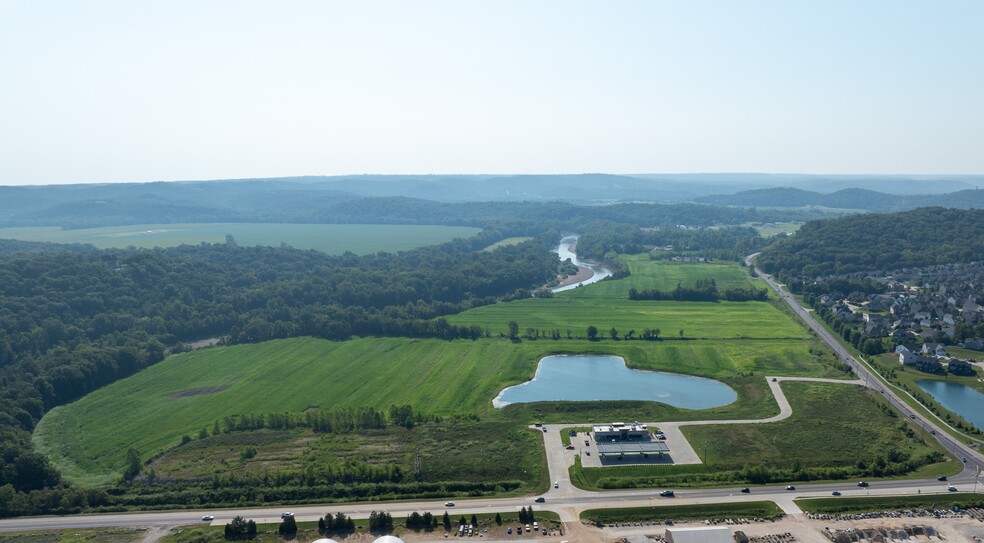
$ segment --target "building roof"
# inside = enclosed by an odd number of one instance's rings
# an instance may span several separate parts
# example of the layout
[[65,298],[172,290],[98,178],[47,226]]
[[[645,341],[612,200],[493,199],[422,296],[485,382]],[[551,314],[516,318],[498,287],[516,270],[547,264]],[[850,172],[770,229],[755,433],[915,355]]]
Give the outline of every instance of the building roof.
[[599,454],[604,455],[620,454],[665,453],[669,451],[668,445],[662,441],[596,441]]
[[714,526],[710,527],[674,528],[666,528],[666,540],[670,543],[734,543],[734,539],[731,532],[730,528],[723,526]]

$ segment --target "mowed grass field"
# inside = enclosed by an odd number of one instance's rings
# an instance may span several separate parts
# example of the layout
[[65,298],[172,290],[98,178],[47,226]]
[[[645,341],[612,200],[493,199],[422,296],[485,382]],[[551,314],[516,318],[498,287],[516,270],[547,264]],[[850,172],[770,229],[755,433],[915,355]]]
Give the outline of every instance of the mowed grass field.
[[369,254],[382,251],[391,252],[442,243],[457,238],[468,238],[479,232],[479,228],[426,225],[303,224],[219,223],[199,223],[194,224],[134,225],[66,230],[56,227],[25,227],[0,229],[0,239],[14,239],[26,241],[91,244],[101,249],[134,247],[145,248],[177,246],[183,244],[224,243],[227,235],[232,235],[237,243],[244,246],[279,246],[284,243],[298,249],[312,249],[331,254],[341,254],[347,251],[357,254]]
[[[144,458],[178,445],[183,434],[196,435],[198,431],[229,415],[303,411],[310,408],[369,406],[385,409],[392,405],[411,404],[420,412],[438,415],[471,414],[528,424],[531,418],[593,420],[597,417],[646,415],[663,420],[693,420],[699,418],[765,417],[779,412],[761,376],[741,376],[751,372],[828,376],[838,374],[803,341],[673,341],[653,342],[631,341],[606,342],[538,340],[515,343],[502,339],[453,342],[396,338],[373,338],[339,342],[304,338],[249,345],[213,348],[177,355],[126,379],[103,388],[74,403],[54,409],[43,418],[34,434],[35,444],[71,479],[94,484],[111,481],[122,467],[127,448],[136,448]],[[558,353],[597,353],[622,355],[631,367],[702,375],[721,379],[739,392],[739,400],[730,406],[700,411],[683,410],[651,402],[560,402],[556,404],[519,404],[495,411],[490,401],[504,388],[531,379],[541,356]]]
[[751,278],[743,268],[735,264],[684,264],[653,261],[645,255],[623,256],[632,273],[627,278],[615,281],[605,281],[559,293],[549,299],[527,299],[476,308],[446,318],[451,323],[465,325],[478,324],[495,334],[508,332],[508,323],[516,320],[521,336],[530,327],[544,331],[559,330],[562,336],[585,337],[587,326],[592,325],[598,328],[600,336],[608,338],[612,326],[622,335],[633,329],[638,336],[645,328],[660,329],[662,337],[680,338],[680,330],[684,331],[683,337],[691,339],[789,339],[804,340],[810,337],[805,328],[769,302],[717,302],[633,301],[628,299],[629,288],[671,290],[679,283],[692,286],[698,279],[714,279],[721,290],[738,287],[766,288],[763,281]]

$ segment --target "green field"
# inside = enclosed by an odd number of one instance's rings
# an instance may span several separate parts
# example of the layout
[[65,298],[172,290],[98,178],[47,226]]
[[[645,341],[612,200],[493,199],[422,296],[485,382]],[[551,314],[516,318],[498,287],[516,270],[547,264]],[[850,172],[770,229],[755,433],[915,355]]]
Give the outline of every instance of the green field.
[[499,241],[490,245],[482,250],[485,251],[492,251],[500,247],[515,245],[534,239],[531,237],[511,237]]
[[685,505],[657,505],[650,507],[598,509],[585,510],[581,513],[580,518],[596,524],[607,524],[650,521],[723,519],[732,518],[771,518],[783,515],[782,510],[772,501],[753,501],[751,502]]
[[145,248],[178,246],[183,244],[224,243],[227,235],[232,235],[237,243],[244,246],[278,246],[286,244],[298,249],[312,249],[331,254],[341,254],[347,251],[357,254],[369,254],[382,251],[391,252],[442,243],[457,238],[468,238],[479,232],[479,228],[426,225],[303,224],[223,223],[198,223],[194,224],[134,225],[64,230],[58,227],[34,227],[0,228],[0,239],[14,239],[26,241],[91,244],[101,249],[134,247]]
[[[124,380],[109,385],[72,404],[56,408],[43,418],[34,435],[35,444],[71,479],[93,483],[110,481],[122,467],[125,451],[133,446],[145,457],[177,446],[183,434],[194,434],[226,416],[349,406],[369,406],[384,409],[391,405],[410,404],[423,413],[439,415],[472,414],[526,423],[538,418],[547,421],[579,420],[592,421],[608,418],[640,418],[646,420],[683,420],[772,416],[778,411],[762,377],[746,375],[752,372],[834,376],[839,373],[824,362],[829,358],[810,351],[808,341],[612,341],[604,342],[539,340],[515,343],[500,339],[455,342],[382,338],[336,342],[303,338],[204,350],[177,355]],[[641,369],[667,370],[719,378],[740,393],[738,403],[704,411],[683,410],[652,402],[564,402],[514,405],[496,411],[490,403],[502,388],[531,379],[541,356],[557,353],[597,353],[622,355],[631,366]]]
[[612,326],[622,336],[633,329],[638,336],[645,328],[660,329],[662,337],[680,338],[695,339],[809,339],[809,334],[802,326],[770,302],[718,302],[634,301],[628,299],[629,288],[673,290],[679,282],[691,286],[699,279],[715,279],[719,289],[754,286],[765,289],[764,282],[751,278],[743,268],[735,264],[681,264],[652,261],[647,256],[623,256],[633,273],[623,280],[602,282],[560,293],[549,299],[527,299],[476,308],[447,318],[450,323],[466,325],[477,324],[497,334],[507,334],[509,321],[517,321],[521,335],[530,327],[546,332],[557,330],[564,337],[584,338],[588,325],[597,326],[601,337],[609,338]]
[[3,533],[1,538],[4,543],[129,543],[143,540],[149,531],[145,528],[100,528],[88,529],[75,528],[59,530],[55,529],[24,532]]

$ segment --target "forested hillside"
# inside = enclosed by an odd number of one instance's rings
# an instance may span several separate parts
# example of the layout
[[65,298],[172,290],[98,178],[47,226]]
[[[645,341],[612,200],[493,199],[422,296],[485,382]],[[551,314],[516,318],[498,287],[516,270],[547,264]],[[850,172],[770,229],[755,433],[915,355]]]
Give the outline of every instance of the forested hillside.
[[984,257],[984,210],[966,210],[935,208],[922,208],[911,211],[889,214],[866,214],[806,223],[792,236],[778,241],[764,250],[756,261],[762,269],[770,273],[782,273],[789,276],[810,278],[875,270],[884,270],[940,264],[979,261]]
[[721,194],[700,197],[696,200],[704,204],[732,206],[796,208],[812,206],[821,206],[826,208],[860,210],[879,212],[891,212],[915,209],[919,207],[936,206],[967,209],[984,207],[984,190],[965,190],[945,194],[897,195],[856,188],[843,189],[829,194],[787,187],[780,187],[745,191],[725,195]]
[[550,221],[559,229],[579,230],[586,221],[603,219],[643,226],[678,224],[701,226],[750,222],[800,221],[829,215],[818,211],[764,210],[729,208],[702,205],[637,203],[598,206],[578,205],[562,202],[560,196],[550,201],[514,199],[452,203],[404,196],[368,197],[330,189],[331,185],[285,181],[281,180],[202,183],[155,183],[136,185],[89,185],[62,187],[0,187],[0,227],[33,226],[55,226],[74,228],[136,224],[211,223],[220,222],[356,224],[419,224],[487,227],[491,224]]
[[[105,251],[85,250],[42,250],[43,244],[4,243],[5,256],[0,262],[0,503],[17,493],[41,489],[57,484],[59,477],[43,457],[30,450],[29,433],[46,411],[164,359],[166,345],[212,336],[225,336],[234,344],[303,335],[342,340],[354,336],[388,335],[447,338],[480,336],[484,331],[475,327],[454,327],[435,317],[514,296],[529,297],[529,291],[552,280],[559,269],[556,255],[550,251],[560,234],[546,230],[533,240],[488,251],[479,251],[494,240],[487,235],[394,254],[328,256],[317,251],[207,244],[155,250]],[[65,509],[43,503],[17,510],[50,511]],[[35,499],[50,500],[52,496],[41,493]],[[67,490],[59,490],[56,503]]]

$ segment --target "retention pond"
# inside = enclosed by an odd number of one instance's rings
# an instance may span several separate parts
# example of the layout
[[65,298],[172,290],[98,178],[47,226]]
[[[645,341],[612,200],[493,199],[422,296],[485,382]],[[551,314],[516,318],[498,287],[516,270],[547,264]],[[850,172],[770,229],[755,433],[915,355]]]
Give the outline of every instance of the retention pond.
[[533,380],[503,389],[492,403],[497,409],[513,403],[553,401],[639,400],[660,402],[676,407],[691,409],[705,409],[729,404],[737,400],[737,394],[732,388],[718,381],[705,378],[669,373],[628,369],[621,357],[606,355],[557,355],[541,358]]
[[947,409],[957,414],[980,429],[984,430],[984,395],[976,390],[963,384],[936,380],[920,380],[916,384]]

